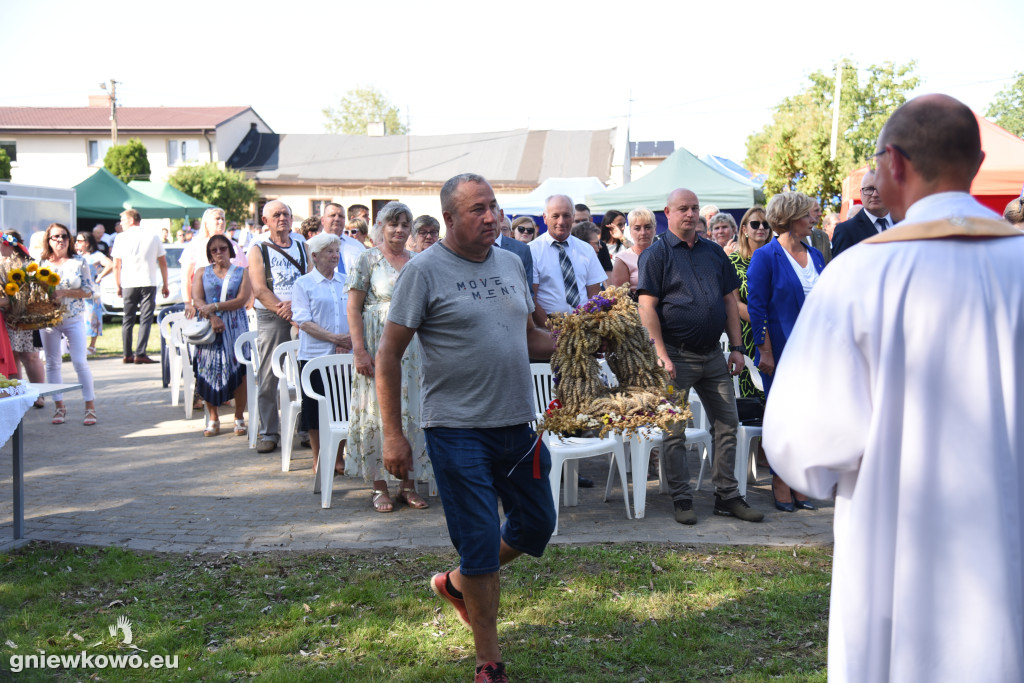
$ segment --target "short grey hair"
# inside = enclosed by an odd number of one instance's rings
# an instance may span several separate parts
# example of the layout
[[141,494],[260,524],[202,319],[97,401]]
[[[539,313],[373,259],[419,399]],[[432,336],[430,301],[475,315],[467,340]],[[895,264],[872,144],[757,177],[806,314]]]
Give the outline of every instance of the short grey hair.
[[460,185],[467,183],[489,184],[485,178],[475,173],[464,173],[455,176],[446,181],[440,192],[440,200],[443,213],[454,214],[454,195]]
[[575,213],[575,206],[572,199],[568,195],[562,194],[555,194],[547,197],[545,201],[544,210],[545,216],[551,201],[558,199],[564,199],[567,203],[571,211]]
[[418,217],[413,221],[412,228],[413,237],[423,228],[435,228],[440,230],[440,224],[437,219],[432,216],[424,214]]
[[340,251],[341,240],[337,235],[322,231],[305,241],[311,254],[317,254],[327,248],[332,246],[337,247]]
[[380,243],[383,238],[384,228],[385,225],[396,222],[403,216],[408,217],[409,222],[412,223],[413,217],[411,210],[406,204],[396,201],[391,201],[380,210],[372,227],[369,231],[369,236],[375,245]]
[[712,216],[709,221],[708,230],[711,231],[720,223],[728,223],[735,235],[737,231],[737,225],[733,217],[729,213],[721,212]]
[[601,228],[591,221],[584,221],[574,225],[571,230],[571,235],[576,237],[581,240],[589,243],[591,238],[595,236],[600,236]]

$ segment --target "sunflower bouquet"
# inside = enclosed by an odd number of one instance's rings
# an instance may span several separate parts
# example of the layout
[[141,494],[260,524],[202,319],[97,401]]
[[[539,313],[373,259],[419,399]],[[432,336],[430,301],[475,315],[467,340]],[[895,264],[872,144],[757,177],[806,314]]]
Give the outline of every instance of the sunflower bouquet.
[[5,260],[0,266],[0,283],[10,303],[5,316],[9,324],[15,329],[28,330],[51,327],[61,322],[64,315],[64,308],[61,302],[51,297],[60,281],[60,276],[50,268],[30,262],[22,265],[10,260]]
[[[547,321],[556,345],[551,362],[554,379],[556,399],[546,413],[539,428],[556,433],[573,433],[595,429],[603,438],[608,432],[627,433],[646,427],[655,426],[665,429],[675,422],[689,420],[692,416],[682,397],[673,393],[668,373],[660,364],[649,336],[640,319],[636,304],[629,295],[628,286],[603,290],[568,314],[553,313]],[[609,368],[618,381],[618,386],[607,386],[603,380],[600,365],[594,354],[604,352]]]

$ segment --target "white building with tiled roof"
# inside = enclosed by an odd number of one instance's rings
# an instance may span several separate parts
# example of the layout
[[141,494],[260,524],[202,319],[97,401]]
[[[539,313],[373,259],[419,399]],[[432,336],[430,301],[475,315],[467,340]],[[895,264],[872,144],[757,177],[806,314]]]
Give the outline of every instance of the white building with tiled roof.
[[[89,107],[0,107],[0,148],[7,151],[12,160],[12,182],[57,187],[70,187],[89,177],[100,167],[111,144],[110,112],[106,97],[91,98]],[[225,161],[251,129],[264,133],[273,133],[270,128],[250,106],[228,107],[119,107],[117,111],[118,144],[124,144],[131,138],[139,138],[146,147],[151,169],[151,180],[163,181],[181,165]]]

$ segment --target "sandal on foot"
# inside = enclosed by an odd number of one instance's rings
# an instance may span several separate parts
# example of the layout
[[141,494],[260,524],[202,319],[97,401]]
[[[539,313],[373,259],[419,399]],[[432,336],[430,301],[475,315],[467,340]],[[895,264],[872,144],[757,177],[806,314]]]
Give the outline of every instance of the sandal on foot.
[[87,426],[91,426],[96,424],[97,420],[97,415],[95,409],[86,409],[84,418],[83,425]]
[[51,423],[57,425],[62,424],[65,422],[66,414],[66,408],[62,407],[56,408],[56,410]]
[[39,396],[33,404],[33,407],[37,409],[41,409],[45,407],[45,399]]
[[90,355],[94,355],[96,352],[96,347],[92,346],[91,346],[87,348],[87,354]]
[[234,420],[234,428],[233,432],[235,436],[243,436],[247,434],[247,428],[244,420]]
[[204,429],[203,433],[204,437],[212,437],[218,435],[220,432],[220,425],[219,421],[211,421],[208,426]]
[[414,509],[425,509],[429,507],[429,503],[422,498],[414,488],[406,488],[400,487],[395,499],[398,502],[404,503]]
[[372,505],[377,512],[384,513],[391,513],[394,509],[394,504],[389,495],[388,491],[386,490],[372,490]]

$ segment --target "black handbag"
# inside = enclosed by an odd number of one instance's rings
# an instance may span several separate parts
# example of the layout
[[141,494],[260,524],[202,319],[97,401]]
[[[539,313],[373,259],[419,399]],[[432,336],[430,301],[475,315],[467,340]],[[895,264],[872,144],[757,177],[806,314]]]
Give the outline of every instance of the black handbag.
[[760,425],[763,419],[765,406],[762,399],[754,397],[743,398],[743,397],[736,398],[736,403],[739,422],[751,425]]

